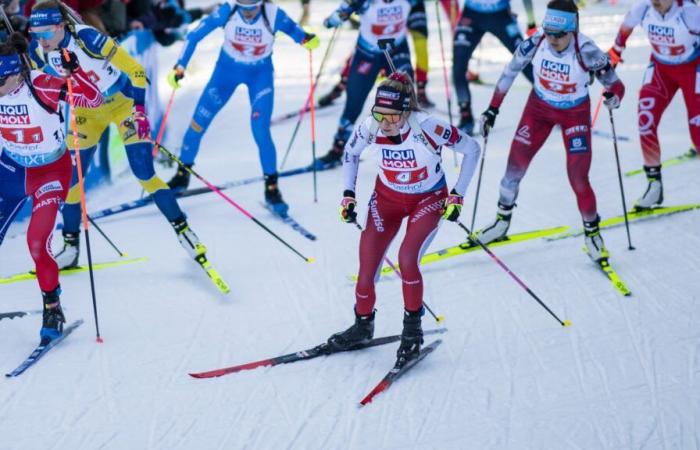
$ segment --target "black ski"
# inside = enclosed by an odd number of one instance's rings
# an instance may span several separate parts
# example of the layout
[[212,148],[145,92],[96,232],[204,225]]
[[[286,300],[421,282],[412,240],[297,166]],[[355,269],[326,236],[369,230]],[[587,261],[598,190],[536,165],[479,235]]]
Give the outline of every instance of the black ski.
[[40,345],[31,353],[29,357],[22,362],[19,366],[10,373],[6,373],[5,377],[16,377],[20,375],[28,369],[53,348],[61,342],[67,337],[76,329],[83,324],[83,320],[79,319],[64,328],[62,335],[51,341],[45,345]]
[[0,313],[0,320],[5,319],[11,319],[24,317],[29,315],[33,315],[42,314],[43,310],[32,310],[28,311],[18,311],[12,312]]
[[439,339],[422,348],[418,357],[402,366],[395,365],[369,394],[360,401],[360,406],[364,406],[373,401],[374,397],[388,389],[393,383],[437,348],[443,341]]
[[[335,352],[330,350],[325,342],[324,343],[310,349],[275,357],[253,362],[204,372],[190,373],[189,375],[195,378],[213,378],[243,371],[255,369],[261,367],[267,367],[307,360],[340,352]],[[391,335],[372,339],[369,343],[351,350],[350,351],[358,350],[387,344],[400,341],[402,335]],[[437,334],[446,332],[447,328],[441,328],[437,329],[424,331],[424,335]]]

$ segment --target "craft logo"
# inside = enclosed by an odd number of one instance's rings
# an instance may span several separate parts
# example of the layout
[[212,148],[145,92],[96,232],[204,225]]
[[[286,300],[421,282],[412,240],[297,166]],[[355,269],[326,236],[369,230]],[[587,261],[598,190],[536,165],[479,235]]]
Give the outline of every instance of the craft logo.
[[387,168],[404,169],[413,169],[417,168],[417,162],[415,158],[415,154],[412,149],[400,150],[382,149],[382,165]]
[[29,117],[27,105],[0,105],[0,124],[9,125],[25,125],[30,123],[30,117]]
[[262,29],[239,27],[241,26],[236,26],[235,31],[235,39],[237,42],[248,43],[262,43]]
[[567,64],[551,61],[543,58],[541,65],[540,72],[542,76],[550,80],[563,81],[569,81],[570,71],[570,66]]
[[655,43],[661,43],[670,44],[675,43],[675,31],[673,27],[669,27],[653,24],[648,24],[648,31],[650,40]]

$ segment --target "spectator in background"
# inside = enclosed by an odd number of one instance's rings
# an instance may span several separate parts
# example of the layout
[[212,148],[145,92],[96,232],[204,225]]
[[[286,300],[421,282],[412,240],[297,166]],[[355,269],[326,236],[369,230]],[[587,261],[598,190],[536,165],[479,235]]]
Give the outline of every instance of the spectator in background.
[[185,31],[182,27],[213,11],[216,5],[212,5],[205,8],[197,8],[185,9],[183,4],[176,0],[130,0],[126,5],[128,28],[132,30],[150,29],[159,43],[164,46],[168,46],[184,38]]
[[[20,0],[2,0],[2,5],[5,12],[9,19],[14,30],[22,33],[26,38],[28,21],[20,12]],[[3,35],[3,40],[5,37]]]

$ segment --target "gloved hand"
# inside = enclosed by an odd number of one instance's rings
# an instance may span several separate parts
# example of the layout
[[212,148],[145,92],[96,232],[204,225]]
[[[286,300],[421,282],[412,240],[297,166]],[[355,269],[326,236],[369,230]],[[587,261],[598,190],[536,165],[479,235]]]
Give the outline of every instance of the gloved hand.
[[134,105],[132,113],[132,117],[138,137],[141,139],[145,139],[150,138],[151,129],[150,125],[145,109],[144,105]]
[[66,74],[71,74],[80,68],[79,62],[75,53],[69,50],[65,50],[60,52],[61,61],[61,65],[63,69],[68,73]]
[[335,28],[341,25],[343,21],[342,20],[338,12],[339,11],[334,11],[330,16],[325,19],[323,23],[324,27],[329,28]]
[[320,40],[318,36],[312,33],[307,33],[302,41],[302,46],[308,50],[312,51],[318,48],[320,44]]
[[612,92],[608,91],[603,92],[604,99],[605,97],[604,103],[606,107],[610,110],[616,109],[620,107],[621,101],[621,100],[617,95]]
[[454,222],[458,220],[462,208],[463,202],[463,196],[459,195],[453,188],[448,197],[443,201],[442,214],[442,218],[446,220]]
[[341,220],[346,223],[351,223],[355,222],[357,217],[357,213],[355,209],[357,205],[354,192],[349,190],[345,190],[343,194],[344,196],[340,203],[339,211]]
[[499,112],[499,108],[489,106],[489,108],[481,114],[480,121],[480,131],[482,136],[486,137],[495,124],[496,117]]
[[614,68],[620,63],[624,62],[621,56],[623,50],[624,49],[616,45],[614,45],[607,51],[611,66]]
[[526,35],[529,37],[535,34],[537,30],[537,25],[534,23],[529,23],[528,22],[527,27]]
[[185,69],[180,65],[176,65],[169,73],[167,77],[167,80],[170,86],[174,89],[178,89],[180,86],[179,81],[184,78],[184,73]]

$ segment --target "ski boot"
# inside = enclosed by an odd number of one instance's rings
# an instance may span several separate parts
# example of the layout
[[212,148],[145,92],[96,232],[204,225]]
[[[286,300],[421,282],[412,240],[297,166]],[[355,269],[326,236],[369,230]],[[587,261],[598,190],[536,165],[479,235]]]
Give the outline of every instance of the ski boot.
[[426,91],[426,87],[427,81],[418,81],[416,84],[416,91],[417,101],[419,106],[424,109],[430,109],[435,107],[435,105],[427,96]]
[[397,351],[397,360],[394,368],[400,368],[404,366],[409,362],[417,358],[420,354],[420,349],[423,342],[423,332],[421,326],[421,310],[414,312],[405,310],[404,314],[403,323],[403,328],[400,345]]
[[69,232],[63,231],[64,247],[60,252],[54,256],[54,258],[60,270],[74,268],[78,267],[78,262],[80,250],[80,232],[73,233]]
[[328,106],[334,102],[338,98],[339,98],[346,89],[347,85],[347,78],[342,76],[340,82],[333,87],[331,91],[319,98],[318,103],[319,108],[322,108]]
[[610,256],[608,251],[600,234],[599,222],[601,217],[597,216],[594,220],[589,222],[583,221],[585,238],[584,239],[586,251],[593,261],[598,262],[602,260],[607,260]]
[[469,102],[464,102],[459,104],[460,112],[460,121],[457,127],[466,134],[472,137],[474,126],[474,119],[471,111],[471,107]]
[[65,319],[60,302],[60,294],[61,290],[60,285],[50,292],[42,291],[43,303],[43,316],[42,327],[40,331],[41,345],[46,345],[55,339],[61,336],[63,332],[63,326]]
[[327,154],[320,158],[316,159],[315,163],[317,170],[325,170],[330,169],[342,164],[342,158],[344,151],[345,141],[341,139],[335,138],[332,147]]
[[647,177],[648,185],[646,190],[642,197],[635,202],[634,209],[637,211],[648,210],[653,208],[654,206],[659,205],[663,202],[663,187],[661,177],[661,166],[643,166]]
[[[191,176],[190,172],[186,170],[182,167],[178,167],[176,174],[167,182],[168,187],[176,192],[184,191],[188,188]],[[190,168],[194,165],[191,164],[185,164],[185,167]]]
[[276,214],[282,217],[286,217],[288,212],[289,206],[285,203],[283,199],[277,183],[278,179],[278,173],[264,176],[265,180],[265,201]]
[[362,346],[368,343],[372,340],[374,333],[374,327],[375,311],[368,315],[358,315],[355,310],[355,323],[349,328],[342,332],[334,334],[329,338],[326,345],[331,352],[335,352],[351,350]]
[[181,217],[181,218],[171,222],[171,226],[173,226],[179,241],[182,246],[191,257],[201,264],[201,260],[206,262],[206,258],[205,254],[207,250],[205,246],[200,241],[198,237],[190,228],[184,216]]
[[514,205],[505,205],[499,202],[498,205],[498,210],[495,223],[477,232],[477,238],[484,244],[488,244],[495,241],[503,240],[506,236],[509,228],[512,215],[512,212]]

